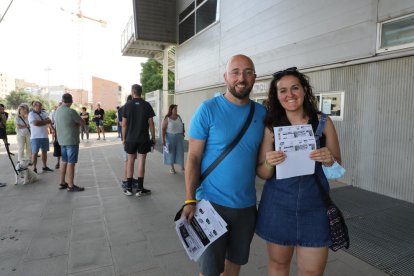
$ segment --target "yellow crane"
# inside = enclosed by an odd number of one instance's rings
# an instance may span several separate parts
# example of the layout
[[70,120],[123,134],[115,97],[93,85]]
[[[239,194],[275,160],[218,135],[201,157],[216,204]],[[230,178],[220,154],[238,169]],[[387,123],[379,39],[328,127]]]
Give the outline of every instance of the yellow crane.
[[78,0],[78,8],[77,12],[72,11],[68,11],[64,9],[61,7],[60,9],[65,12],[69,12],[71,14],[76,16],[81,19],[87,19],[101,24],[102,27],[106,27],[107,22],[103,20],[99,19],[97,19],[84,15],[81,9],[81,4],[82,0]]

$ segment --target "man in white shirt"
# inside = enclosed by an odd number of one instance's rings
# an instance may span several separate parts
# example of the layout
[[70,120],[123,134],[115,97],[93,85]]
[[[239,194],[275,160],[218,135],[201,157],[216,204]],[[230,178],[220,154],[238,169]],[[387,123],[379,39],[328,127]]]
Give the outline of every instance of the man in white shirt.
[[53,172],[47,165],[47,153],[49,150],[49,146],[48,129],[52,127],[50,127],[51,121],[45,111],[42,111],[42,104],[36,100],[33,104],[33,110],[30,112],[28,117],[31,128],[31,141],[32,151],[33,167],[34,167],[33,171],[37,173],[37,156],[40,148],[42,153],[43,172]]

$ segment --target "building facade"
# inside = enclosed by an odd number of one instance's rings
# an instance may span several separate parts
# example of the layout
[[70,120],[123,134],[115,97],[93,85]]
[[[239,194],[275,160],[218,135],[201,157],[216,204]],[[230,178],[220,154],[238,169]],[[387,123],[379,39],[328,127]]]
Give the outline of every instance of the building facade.
[[[176,27],[177,33],[174,40],[167,36],[157,40],[163,47],[175,47],[176,102],[180,107],[180,115],[188,123],[199,104],[206,99],[225,91],[223,76],[227,60],[233,55],[241,53],[251,57],[256,67],[257,79],[252,95],[253,100],[261,101],[266,98],[272,72],[295,66],[310,77],[322,111],[331,115],[337,130],[341,145],[343,164],[347,171],[342,181],[354,186],[414,203],[414,170],[414,149],[412,141],[414,92],[414,2],[410,0],[353,0],[345,1],[337,0],[325,1],[275,0],[247,1],[214,0],[196,1],[190,0],[160,1],[156,3],[175,3],[175,18],[165,17]],[[139,34],[150,30],[144,23],[136,27],[132,44],[144,46],[148,38]],[[146,19],[134,9],[134,15],[153,27],[157,18]],[[134,0],[141,5],[144,0]]]
[[121,101],[122,89],[118,83],[93,76],[92,79],[92,101],[93,109],[95,109],[98,103],[99,103],[104,110],[109,109],[116,110],[116,107],[121,105]]
[[0,98],[5,99],[11,92],[16,90],[16,88],[15,79],[10,77],[5,73],[1,73],[0,71]]

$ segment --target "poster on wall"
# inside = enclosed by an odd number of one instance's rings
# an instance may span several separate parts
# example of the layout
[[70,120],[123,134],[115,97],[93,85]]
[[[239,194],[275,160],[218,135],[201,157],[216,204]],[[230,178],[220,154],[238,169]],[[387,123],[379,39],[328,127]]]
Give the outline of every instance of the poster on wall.
[[326,99],[325,97],[322,101],[322,113],[326,113],[324,114],[330,115],[331,113],[332,100],[330,99]]

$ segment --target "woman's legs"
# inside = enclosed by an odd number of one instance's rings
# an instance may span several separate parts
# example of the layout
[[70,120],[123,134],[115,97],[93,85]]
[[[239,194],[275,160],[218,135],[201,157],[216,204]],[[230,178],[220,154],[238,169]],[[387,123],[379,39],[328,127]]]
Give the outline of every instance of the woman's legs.
[[26,154],[27,159],[29,159],[30,160],[32,155],[31,144],[30,140],[30,136],[25,136],[25,140]]
[[20,135],[16,135],[17,140],[18,144],[18,161],[22,161],[24,156],[25,142],[25,136]]
[[328,248],[325,247],[319,248],[301,247],[297,247],[297,254],[298,276],[322,276],[324,272],[326,266],[328,255]]
[[268,276],[288,276],[290,269],[290,265],[294,250],[294,246],[283,246],[272,243],[267,243],[268,255]]

